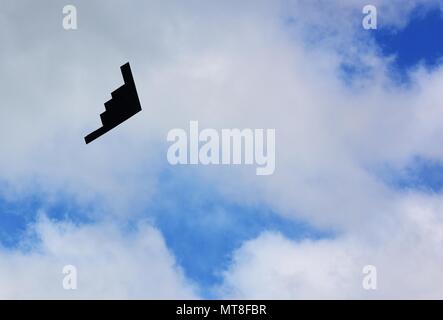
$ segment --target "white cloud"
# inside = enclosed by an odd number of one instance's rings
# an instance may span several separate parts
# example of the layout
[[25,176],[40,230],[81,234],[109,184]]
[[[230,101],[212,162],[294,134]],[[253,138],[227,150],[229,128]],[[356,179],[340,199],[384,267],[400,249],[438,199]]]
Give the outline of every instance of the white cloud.
[[[264,178],[255,176],[253,169],[229,168],[199,168],[197,178],[216,186],[228,197],[242,204],[252,202],[265,205],[290,218],[303,218],[314,225],[339,231],[339,239],[298,244],[269,233],[246,244],[236,253],[236,262],[227,273],[225,289],[240,297],[336,297],[362,296],[354,276],[365,260],[376,260],[388,289],[379,290],[385,296],[405,295],[432,296],[440,292],[434,283],[419,275],[409,286],[398,279],[415,272],[421,274],[432,273],[439,279],[436,267],[441,260],[438,240],[440,207],[426,207],[440,200],[440,194],[430,198],[401,193],[386,186],[373,172],[377,167],[385,164],[400,167],[416,154],[442,160],[443,133],[440,125],[443,73],[441,69],[430,72],[419,69],[414,76],[411,88],[398,88],[387,76],[387,60],[365,44],[368,38],[355,38],[354,28],[360,27],[362,1],[281,1],[268,1],[171,3],[167,5],[151,2],[137,3],[137,8],[122,6],[123,1],[107,1],[105,5],[78,0],[79,30],[68,33],[61,28],[61,5],[28,2],[26,12],[36,10],[29,21],[10,19],[24,8],[10,1],[3,7],[0,32],[3,43],[0,66],[4,91],[0,113],[0,178],[8,183],[8,196],[14,197],[38,190],[55,197],[62,190],[84,204],[99,200],[110,215],[126,217],[139,214],[155,193],[161,170],[167,165],[164,143],[168,129],[187,126],[190,120],[198,120],[203,127],[275,128],[277,135],[277,160],[275,176]],[[105,228],[104,238],[97,237],[103,226],[80,228],[63,235],[52,223],[42,223],[50,227],[42,230],[44,256],[13,253],[3,275],[8,284],[2,294],[14,296],[13,288],[25,288],[29,297],[42,294],[28,279],[26,269],[35,266],[45,280],[64,256],[63,251],[51,249],[54,243],[74,240],[88,252],[84,238],[102,239],[93,253],[106,251],[105,237],[116,246],[115,264],[120,272],[109,269],[109,275],[119,274],[122,286],[109,284],[108,295],[140,296],[140,291],[151,297],[163,296],[149,280],[157,274],[157,268],[149,269],[139,282],[125,268],[139,274],[147,259],[142,253],[145,246],[155,254],[167,252],[156,231],[148,228],[146,232],[156,234],[152,248],[141,240],[134,239],[135,248],[114,231]],[[85,146],[82,137],[100,125],[98,116],[111,91],[120,85],[119,65],[130,60],[144,111],[93,145]],[[435,5],[442,1],[375,1],[384,22],[400,27],[406,23],[409,11],[418,4]],[[343,61],[368,65],[369,75],[358,79],[356,88],[346,87],[338,77],[338,68]],[[163,294],[189,292],[172,280]],[[91,255],[79,253],[73,257],[85,264]],[[406,271],[396,271],[397,261],[404,261]],[[108,258],[97,255],[97,265],[103,266]],[[64,294],[54,287],[47,289],[50,295]],[[87,294],[98,295],[101,288],[92,288]],[[295,18],[293,25],[283,23],[291,15]],[[170,280],[178,276],[168,266]]]
[[[380,221],[378,230],[368,237],[353,233],[351,229],[344,235],[334,239],[294,242],[278,234],[266,233],[246,243],[235,253],[233,263],[226,272],[224,284],[219,288],[220,295],[225,298],[248,299],[252,298],[261,299],[389,299],[440,299],[443,295],[441,266],[443,262],[443,257],[440,249],[443,244],[442,230],[443,225],[441,197],[415,195],[401,203],[401,218],[396,220],[396,225],[384,225],[384,221]],[[361,284],[364,278],[363,269],[367,264],[377,267],[377,290],[365,290]]]
[[[134,232],[124,233],[111,223],[78,226],[67,223],[50,221],[43,216],[29,231],[33,236],[23,240],[29,242],[38,239],[37,243],[26,243],[27,249],[23,251],[0,249],[0,299],[51,299],[55,298],[68,299],[192,299],[197,297],[196,289],[185,277],[167,248],[159,231],[145,223],[140,223]],[[77,269],[78,290],[65,290],[61,284],[65,276],[62,272],[64,265],[74,265]]]

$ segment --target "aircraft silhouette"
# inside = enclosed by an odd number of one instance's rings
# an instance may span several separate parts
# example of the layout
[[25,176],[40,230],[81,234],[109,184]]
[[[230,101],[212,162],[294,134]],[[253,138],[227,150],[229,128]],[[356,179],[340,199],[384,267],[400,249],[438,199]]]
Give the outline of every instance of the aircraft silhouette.
[[106,111],[99,115],[100,116],[103,126],[86,136],[85,139],[86,144],[88,144],[114,128],[130,118],[134,115],[142,110],[129,62],[120,67],[124,81],[124,85],[123,85],[111,93],[112,99],[104,103]]

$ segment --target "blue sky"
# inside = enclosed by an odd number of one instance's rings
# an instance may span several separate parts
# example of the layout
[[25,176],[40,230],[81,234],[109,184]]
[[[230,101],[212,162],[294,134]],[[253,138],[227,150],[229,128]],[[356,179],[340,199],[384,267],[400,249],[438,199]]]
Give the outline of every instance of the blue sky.
[[[378,26],[377,30],[366,30],[359,28],[360,21],[357,18],[355,23],[357,32],[363,39],[362,43],[366,43],[368,51],[373,49],[372,45],[376,45],[381,55],[388,57],[394,57],[390,70],[392,79],[401,83],[408,84],[410,80],[408,73],[415,70],[418,66],[424,66],[429,70],[433,70],[442,63],[443,51],[443,43],[438,40],[439,30],[443,30],[443,14],[439,8],[419,6],[410,13],[408,22],[406,26],[401,28],[384,23],[383,11],[379,11],[378,16]],[[357,62],[348,63],[345,61],[341,67],[341,75],[345,83],[351,84],[356,76],[370,76],[371,69],[363,63]],[[365,37],[369,36],[369,40]]]
[[[411,13],[411,17],[406,27],[399,30],[396,28],[383,26],[383,16],[381,15],[380,20],[381,28],[375,32],[371,32],[382,53],[387,56],[395,55],[391,71],[394,78],[400,77],[403,81],[409,82],[407,73],[412,71],[419,65],[423,65],[431,71],[443,63],[443,42],[439,40],[439,36],[443,30],[443,13],[437,8],[432,9],[419,7]],[[433,159],[427,159],[417,155],[410,159],[404,168],[396,169],[392,168],[384,170],[383,174],[387,182],[394,187],[406,190],[414,189],[429,192],[438,192],[442,190],[443,184],[443,165],[440,161]]]
[[[157,184],[153,198],[143,202],[142,211],[127,219],[120,217],[118,222],[122,232],[133,233],[133,227],[141,220],[146,219],[160,231],[168,248],[188,279],[196,283],[200,294],[207,298],[218,297],[214,291],[223,281],[223,274],[232,264],[233,254],[247,242],[252,241],[265,232],[280,234],[286,239],[299,244],[302,240],[337,239],[341,234],[336,227],[316,227],[303,217],[308,216],[294,212],[289,218],[263,201],[253,204],[234,200],[221,193],[217,187],[192,175],[193,169],[174,167],[163,168],[156,173]],[[420,8],[413,11],[406,28],[396,29],[384,25],[383,12],[379,12],[379,31],[361,31],[372,40],[367,42],[368,46],[377,45],[380,55],[396,57],[390,68],[392,78],[408,84],[408,73],[422,63],[431,71],[437,69],[443,57],[443,43],[436,38],[443,29],[443,16],[439,10],[426,10]],[[100,203],[79,203],[70,192],[57,192],[49,197],[35,185],[28,186],[27,192],[7,197],[9,184],[0,180],[0,244],[8,250],[27,249],[19,247],[28,227],[37,221],[39,212],[45,212],[49,218],[59,221],[70,221],[77,225],[91,225],[97,223],[97,217],[90,212],[103,210]],[[383,163],[379,164],[383,169],[375,173],[386,185],[399,192],[412,190],[429,194],[438,193],[443,190],[443,163],[437,159],[429,159],[414,153],[402,168]],[[369,73],[371,69],[343,61],[341,77],[345,84],[350,84],[362,74]],[[216,54],[216,68],[208,68],[210,73],[224,67],[224,60]],[[350,177],[338,177],[335,189],[340,189]],[[202,68],[193,73],[197,83],[202,81],[198,77],[208,70]],[[163,74],[180,77],[179,71],[172,71],[167,68]],[[167,46],[171,44],[167,41],[159,41],[151,45]],[[342,214],[337,208],[327,208],[331,216],[335,213]],[[293,26],[285,20],[281,22],[289,31]],[[267,54],[255,58],[261,65]],[[307,148],[316,156],[321,157],[323,153]],[[319,177],[307,175],[315,185]],[[179,89],[171,100],[180,100]],[[209,50],[207,59],[211,60],[213,52]],[[332,170],[319,171],[329,173],[337,173]],[[186,60],[184,70],[191,64]],[[151,85],[156,85],[156,81],[146,82]],[[141,192],[140,197],[151,197]],[[319,208],[315,205],[312,212]],[[314,134],[313,141],[318,142]],[[211,99],[201,100],[205,103]],[[147,150],[154,153],[158,150]],[[343,172],[339,170],[337,176]]]
[[428,159],[418,156],[412,158],[406,165],[400,168],[394,168],[388,165],[381,168],[378,173],[385,183],[393,188],[407,192],[414,190],[432,194],[441,192],[443,189],[443,164],[438,160]]
[[381,27],[377,32],[373,32],[374,37],[383,54],[396,56],[394,67],[398,72],[403,72],[417,66],[417,64],[421,63],[430,68],[437,66],[443,56],[443,42],[439,41],[439,36],[443,28],[443,19],[441,11],[438,9],[431,10],[420,7],[412,11],[410,20],[408,24],[405,28],[400,30],[390,27],[383,27],[383,17],[381,14],[380,21]]
[[[254,238],[264,231],[276,231],[294,240],[328,238],[334,233],[330,230],[318,230],[301,221],[283,218],[264,206],[244,206],[226,201],[215,189],[196,181],[186,180],[172,170],[168,170],[162,174],[158,198],[154,206],[146,206],[146,211],[163,234],[168,245],[189,278],[198,283],[204,294],[211,297],[210,288],[220,282],[221,278],[220,272],[229,265],[232,252],[245,241]],[[382,27],[379,31],[371,33],[384,55],[396,55],[393,72],[405,73],[423,61],[429,67],[435,67],[443,55],[443,42],[436,40],[438,33],[434,30],[443,30],[443,20],[439,11],[431,11],[424,14],[420,11],[413,14],[413,19],[405,29],[397,30]],[[53,203],[48,203],[44,195],[36,193],[23,198],[12,200],[0,199],[1,224],[0,229],[0,241],[2,245],[11,248],[17,246],[28,225],[35,221],[37,210],[43,210],[53,219],[68,219],[80,224],[92,222],[81,212],[87,212],[90,208],[79,207],[69,199],[69,195],[62,196]],[[407,188],[428,189],[439,191],[443,186],[443,166],[437,163],[421,159],[412,159],[409,166],[397,172],[391,169],[390,178],[398,188]],[[352,70],[348,70],[347,76],[352,77]]]
[[24,196],[4,197],[0,198],[0,210],[2,223],[0,225],[0,244],[5,247],[11,249],[18,247],[21,249],[28,249],[22,247],[21,241],[29,229],[27,228],[37,221],[38,215],[44,213],[50,218],[56,221],[70,221],[76,224],[91,223],[95,221],[87,214],[93,210],[93,205],[87,206],[83,203],[80,205],[74,201],[72,195],[60,193],[50,199],[47,194],[38,191],[34,192],[31,191]]
[[[170,169],[162,175],[162,185],[159,191],[161,197],[154,208],[148,208],[150,212],[154,211],[154,223],[163,233],[169,248],[173,251],[180,265],[184,267],[185,271],[190,278],[199,283],[206,294],[211,295],[209,288],[221,282],[221,273],[230,264],[231,254],[240,247],[243,242],[255,238],[264,231],[276,231],[291,239],[295,240],[328,238],[332,236],[332,232],[319,230],[299,221],[283,218],[265,206],[261,205],[246,206],[227,201],[212,187],[196,181],[191,181],[182,178]],[[192,176],[187,175],[188,179]]]
[[[139,219],[144,217],[152,222],[162,233],[168,247],[173,253],[178,263],[183,269],[187,277],[198,284],[202,296],[214,298],[214,288],[221,283],[222,273],[231,263],[231,255],[245,241],[253,239],[265,231],[276,231],[292,240],[317,239],[324,239],[334,236],[332,231],[316,229],[304,222],[284,218],[262,205],[245,206],[228,201],[212,187],[192,178],[192,171],[184,175],[181,168],[171,168],[162,173],[159,186],[153,201],[145,205],[145,212],[135,220],[128,220],[121,225],[122,232],[132,232]],[[69,221],[79,225],[96,222],[87,215],[94,209],[94,205],[87,207],[76,204],[69,195],[60,194],[50,203],[45,195],[31,193],[27,197],[10,200],[1,199],[0,206],[2,221],[0,228],[0,242],[5,248],[12,249],[19,247],[23,250],[21,240],[27,231],[27,227],[37,220],[37,211],[43,211],[51,219],[58,221]]]

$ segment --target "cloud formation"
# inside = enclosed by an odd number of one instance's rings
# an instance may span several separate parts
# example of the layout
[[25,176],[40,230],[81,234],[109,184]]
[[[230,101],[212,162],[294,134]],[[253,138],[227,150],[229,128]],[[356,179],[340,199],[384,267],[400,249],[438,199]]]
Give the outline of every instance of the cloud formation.
[[[29,230],[29,237],[24,239],[22,245],[27,250],[0,250],[0,298],[7,299],[192,299],[197,297],[197,291],[185,278],[181,270],[176,264],[173,257],[168,250],[160,233],[149,224],[141,223],[130,232],[123,233],[114,225],[106,223],[78,226],[69,223],[49,221],[43,214],[37,223]],[[66,275],[61,272],[66,265],[74,265],[77,270],[77,290],[64,290],[63,280]]]
[[[254,203],[264,206],[289,219],[301,219],[319,228],[335,231],[334,239],[296,242],[274,233],[266,233],[245,243],[233,255],[233,263],[225,272],[225,283],[218,289],[221,297],[261,298],[410,297],[442,297],[443,291],[435,285],[441,281],[441,195],[399,190],[386,184],[377,172],[384,166],[400,169],[417,155],[437,161],[443,160],[442,109],[443,70],[439,68],[430,71],[417,66],[408,87],[392,81],[389,67],[390,57],[383,56],[370,36],[361,31],[363,1],[285,1],[203,2],[137,3],[136,9],[116,0],[104,2],[77,1],[79,30],[68,32],[61,27],[61,7],[51,2],[6,2],[0,15],[0,36],[5,49],[0,53],[1,85],[4,91],[0,113],[0,178],[6,187],[2,188],[2,197],[17,198],[40,191],[45,197],[57,197],[64,192],[86,207],[92,204],[99,208],[90,214],[96,221],[140,219],[156,199],[162,172],[166,167],[166,134],[170,128],[186,127],[191,119],[211,128],[276,128],[277,159],[275,175],[263,179],[247,168],[197,168],[193,177],[197,182],[214,186],[225,198],[240,204]],[[93,287],[77,294],[82,297],[169,297],[196,296],[187,280],[182,278],[158,231],[148,224],[127,239],[111,226],[66,227],[42,220],[35,225],[43,243],[28,254],[2,251],[1,274],[8,283],[1,295],[11,297],[67,297],[50,279],[67,257],[87,265],[85,279]],[[91,146],[85,146],[82,137],[98,125],[96,116],[114,88],[120,84],[119,66],[130,60],[144,112]],[[383,17],[381,23],[400,29],[407,23],[409,14],[417,6],[437,8],[441,1],[374,1]],[[379,266],[380,290],[368,294],[361,287],[361,269],[366,263]],[[342,64],[357,66],[358,72],[351,83],[343,82]],[[25,10],[34,12],[32,20],[13,19]],[[42,277],[27,276],[29,267]],[[92,271],[98,268],[104,270],[101,276]],[[182,212],[191,219],[194,212]],[[185,169],[177,168],[176,174],[181,175]],[[115,283],[104,280],[116,277]]]

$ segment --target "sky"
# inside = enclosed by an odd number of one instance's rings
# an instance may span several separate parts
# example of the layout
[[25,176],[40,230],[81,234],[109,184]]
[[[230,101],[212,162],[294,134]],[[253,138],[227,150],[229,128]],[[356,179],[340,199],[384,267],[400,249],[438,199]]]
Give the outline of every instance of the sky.
[[[129,7],[125,1],[69,1],[78,8],[78,30],[63,30],[63,4],[50,1],[4,1],[0,15],[0,84],[2,95],[0,119],[0,298],[193,299],[329,299],[442,298],[443,230],[443,129],[440,119],[443,115],[443,46],[436,38],[443,26],[443,2],[435,0],[372,0],[378,11],[377,30],[365,30],[362,26],[364,0],[308,1],[299,0],[222,2],[138,1]],[[276,170],[272,176],[257,176],[251,166],[171,166],[166,158],[168,148],[167,131],[176,128],[188,128],[190,120],[197,120],[202,128],[271,128],[276,130]],[[99,117],[111,92],[121,85],[120,66],[130,61],[143,111],[88,146],[82,137],[100,126]],[[64,265],[75,265],[78,271],[78,290],[63,290]],[[377,267],[377,290],[364,290],[362,270],[367,264]]]

